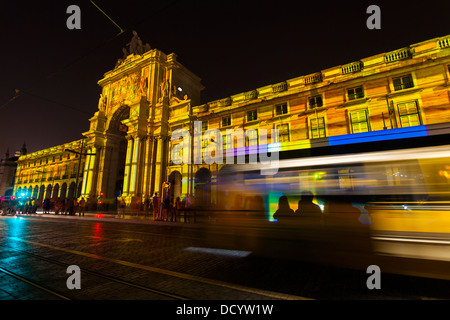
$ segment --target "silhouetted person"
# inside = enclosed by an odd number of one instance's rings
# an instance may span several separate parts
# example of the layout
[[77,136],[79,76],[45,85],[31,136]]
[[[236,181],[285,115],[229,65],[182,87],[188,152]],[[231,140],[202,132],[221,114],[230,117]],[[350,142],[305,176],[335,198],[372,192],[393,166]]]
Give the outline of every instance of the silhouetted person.
[[298,209],[294,213],[299,214],[303,217],[314,217],[321,218],[322,214],[321,208],[316,204],[312,202],[314,197],[314,195],[309,191],[304,191],[301,195],[301,199],[298,203]]
[[74,203],[74,202],[73,198],[70,198],[68,204],[68,211],[69,215],[73,215]]
[[156,221],[160,220],[160,198],[159,198],[157,193],[155,192],[153,199],[152,198],[153,204],[153,215],[154,221]]
[[168,221],[170,214],[171,205],[170,204],[170,200],[168,196],[167,195],[163,201],[162,218],[163,221]]
[[295,211],[290,208],[287,196],[281,196],[279,199],[277,211],[274,213],[273,218],[277,219],[279,221],[280,219],[283,220],[287,218],[293,217]]
[[48,198],[47,197],[44,201],[44,206],[43,204],[44,209],[44,213],[45,213],[49,214],[50,212],[50,199]]
[[84,198],[85,197],[82,197],[79,203],[79,207],[80,209],[79,214],[80,216],[84,216],[85,215],[85,211],[86,201]]

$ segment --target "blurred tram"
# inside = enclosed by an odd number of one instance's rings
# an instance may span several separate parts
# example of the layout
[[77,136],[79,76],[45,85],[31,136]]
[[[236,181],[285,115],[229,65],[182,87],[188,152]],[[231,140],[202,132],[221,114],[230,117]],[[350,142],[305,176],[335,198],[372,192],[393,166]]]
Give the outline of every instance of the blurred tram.
[[[445,279],[450,279],[450,123],[388,130],[317,139],[307,148],[300,148],[293,143],[290,147],[280,149],[278,171],[275,175],[262,175],[263,163],[234,165],[217,179],[218,201],[223,213],[217,219],[222,232],[233,233],[238,240],[233,247],[283,258],[293,258],[354,268],[365,268],[373,264],[379,265],[382,272],[396,273]],[[322,212],[319,218],[300,213],[289,214],[278,219],[273,215],[279,208],[280,197],[287,197],[289,207],[295,212],[305,191],[314,194],[313,203],[319,206]]]

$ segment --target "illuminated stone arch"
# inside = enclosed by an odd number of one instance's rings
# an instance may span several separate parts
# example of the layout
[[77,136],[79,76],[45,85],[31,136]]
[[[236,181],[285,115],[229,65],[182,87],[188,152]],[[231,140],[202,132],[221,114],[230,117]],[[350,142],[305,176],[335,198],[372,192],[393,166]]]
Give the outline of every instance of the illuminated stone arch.
[[39,186],[37,185],[35,185],[32,195],[32,197],[37,198],[38,196],[39,190]]
[[168,181],[171,183],[170,194],[170,196],[174,198],[178,197],[182,198],[182,174],[177,170],[175,170],[170,173]]
[[129,118],[130,116],[130,107],[126,105],[123,105],[118,108],[115,111],[112,116],[108,119],[106,132],[111,134],[115,134],[124,135],[127,133],[124,130],[123,124],[120,122],[122,121]]
[[130,117],[130,107],[126,105],[123,105],[116,109],[112,116],[108,120],[107,128],[105,157],[102,161],[101,166],[110,168],[109,175],[108,177],[104,177],[104,182],[101,191],[105,193],[105,198],[115,199],[122,194],[124,180],[124,176],[127,148],[127,142],[126,137],[128,128],[122,124],[122,121]]
[[59,184],[55,184],[53,188],[52,195],[52,199],[54,200],[58,198],[59,192]]
[[66,199],[67,195],[67,184],[65,181],[61,186],[60,194],[60,198],[62,199]]
[[67,198],[70,199],[74,197],[75,197],[75,192],[76,186],[75,182],[73,182],[69,185],[69,189]]
[[41,201],[43,201],[45,193],[45,185],[41,185],[39,189],[39,198],[37,198]]
[[50,200],[52,191],[52,186],[50,183],[46,188],[46,190],[45,199],[49,198]]

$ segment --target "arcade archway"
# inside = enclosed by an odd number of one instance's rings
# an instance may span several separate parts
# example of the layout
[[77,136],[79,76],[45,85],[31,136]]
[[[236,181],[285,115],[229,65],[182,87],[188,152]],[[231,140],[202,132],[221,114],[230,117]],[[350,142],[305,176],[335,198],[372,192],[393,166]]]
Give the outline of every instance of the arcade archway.
[[207,206],[211,204],[211,171],[205,168],[201,168],[195,173],[194,188],[195,192],[194,196],[196,205],[201,206]]
[[170,192],[170,197],[172,197],[175,199],[178,197],[182,198],[182,176],[180,172],[178,171],[173,171],[169,176],[169,181],[171,185]]
[[104,160],[103,166],[109,167],[109,176],[107,177],[108,181],[106,190],[102,190],[105,194],[105,198],[113,198],[115,199],[122,195],[125,172],[125,167],[127,148],[127,141],[126,137],[128,129],[125,125],[122,124],[122,121],[129,118],[130,114],[130,106],[123,106],[119,107],[111,118],[107,132],[107,143],[108,155]]

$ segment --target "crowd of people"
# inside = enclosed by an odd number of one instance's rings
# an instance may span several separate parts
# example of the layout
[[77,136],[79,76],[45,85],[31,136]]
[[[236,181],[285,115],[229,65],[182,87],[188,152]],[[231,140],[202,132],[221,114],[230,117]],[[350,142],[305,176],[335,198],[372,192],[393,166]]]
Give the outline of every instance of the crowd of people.
[[47,198],[44,202],[44,213],[49,213],[52,207],[55,214],[76,215],[78,211],[79,216],[84,216],[86,209],[86,201],[83,196],[79,201],[75,198],[64,199],[58,198],[54,203]]
[[[218,214],[218,213],[240,215],[244,214],[249,217],[258,217],[266,219],[266,211],[263,199],[259,194],[249,197],[238,194],[234,198],[234,203],[225,210],[209,207],[202,210],[194,205],[194,197],[187,195],[183,198],[166,195],[161,197],[156,192],[152,198],[147,197],[143,202],[139,198],[136,203],[132,203],[127,205],[122,197],[117,197],[117,211],[119,217],[124,217],[126,211],[130,214],[143,212],[153,216],[153,221],[178,222],[184,218],[184,222],[190,222],[192,217],[195,223],[198,213],[203,210],[210,216]],[[342,197],[334,198],[329,198],[322,208],[313,202],[314,196],[310,191],[303,191],[296,210],[292,209],[287,196],[283,195],[279,198],[278,207],[272,217],[278,222],[290,221],[299,217],[307,217],[311,220],[322,220],[325,215],[340,213],[345,213],[347,218],[352,215],[357,218],[362,213]],[[47,198],[43,200],[33,198],[25,200],[15,199],[3,200],[0,204],[0,210],[2,214],[11,213],[27,214],[36,213],[39,207],[45,215],[50,213],[68,215],[77,215],[84,216],[86,211],[86,202],[84,198],[51,199]]]
[[153,213],[153,217],[154,221],[177,222],[177,216],[180,221],[181,219],[181,215],[184,215],[184,222],[190,222],[191,211],[193,211],[194,215],[194,223],[195,221],[195,211],[192,210],[193,208],[192,204],[193,202],[192,197],[187,196],[182,199],[178,196],[176,198],[172,196],[167,195],[163,197],[163,199],[160,198],[157,192],[156,192],[153,197],[151,202],[147,203],[151,206],[151,210]]
[[13,199],[6,199],[1,202],[0,207],[2,214],[35,214],[39,208],[42,208],[42,214],[49,214],[52,212],[55,214],[76,215],[78,211],[79,216],[84,216],[86,209],[86,201],[83,196],[80,200],[76,198],[63,199],[59,198],[55,200],[47,198],[42,201],[33,197],[32,198],[22,199],[17,198]]
[[278,208],[272,217],[280,222],[290,221],[291,222],[299,218],[307,218],[311,221],[322,222],[326,219],[329,221],[333,221],[333,219],[339,219],[348,223],[353,223],[355,226],[364,223],[359,220],[361,217],[361,210],[353,206],[353,200],[343,196],[333,196],[329,195],[321,197],[323,201],[322,208],[313,202],[314,196],[310,191],[303,191],[301,194],[301,198],[298,202],[298,207],[295,211],[291,208],[287,196],[280,196],[278,203]]

